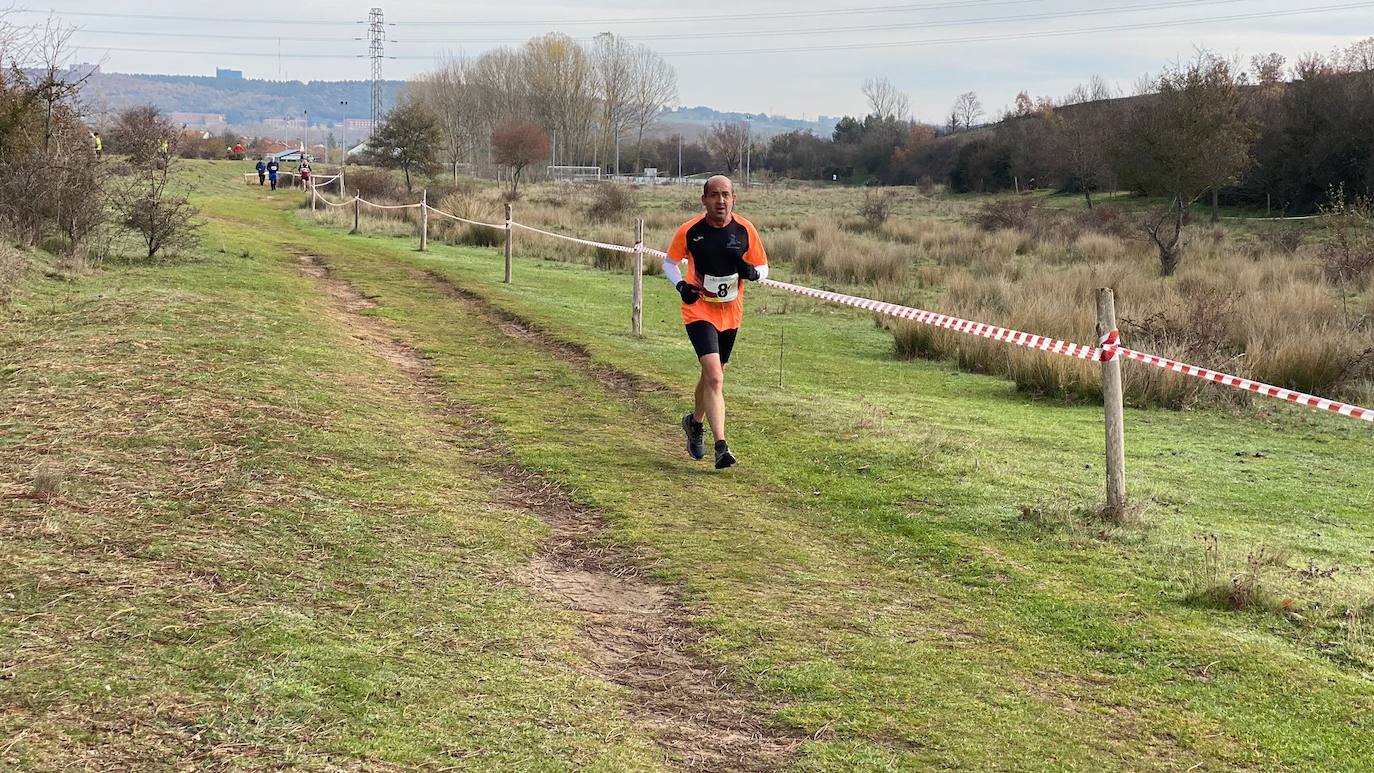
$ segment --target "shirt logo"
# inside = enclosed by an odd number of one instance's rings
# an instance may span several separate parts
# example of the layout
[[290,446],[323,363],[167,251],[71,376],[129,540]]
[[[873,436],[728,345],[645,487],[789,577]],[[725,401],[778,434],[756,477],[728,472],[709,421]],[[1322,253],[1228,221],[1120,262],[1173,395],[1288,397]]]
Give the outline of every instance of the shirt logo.
[[731,233],[726,245],[726,249],[742,249],[743,246],[738,239],[735,234]]
[[698,236],[692,239],[693,243],[699,242],[703,240],[704,240],[705,236]]

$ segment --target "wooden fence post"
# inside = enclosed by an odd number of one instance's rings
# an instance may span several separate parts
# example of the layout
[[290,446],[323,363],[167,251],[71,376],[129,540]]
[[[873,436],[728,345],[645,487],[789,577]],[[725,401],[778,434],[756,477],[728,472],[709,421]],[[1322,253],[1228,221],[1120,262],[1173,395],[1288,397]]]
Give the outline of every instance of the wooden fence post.
[[[1113,356],[1102,362],[1103,395],[1106,442],[1106,504],[1109,513],[1115,517],[1121,515],[1126,504],[1123,398],[1121,375],[1121,365],[1119,357]],[[1113,291],[1109,288],[1099,288],[1096,293],[1097,313],[1097,330],[1100,343],[1116,330],[1116,316]]]
[[317,200],[317,193],[313,185],[309,186],[311,202],[311,207],[312,213],[316,211],[317,205],[316,198]]
[[341,198],[345,197],[345,184],[343,171],[341,170],[338,175],[337,182],[338,180],[338,194]]
[[428,232],[427,234],[428,218],[427,189],[423,189],[420,207],[420,251],[427,251]]
[[513,204],[508,202],[505,206],[506,215],[505,222],[505,235],[504,254],[505,268],[504,283],[509,284],[512,282],[513,227],[512,229],[513,213]]
[[632,334],[636,336],[642,336],[643,267],[643,234],[644,222],[643,218],[637,218],[635,228],[632,272],[633,280],[632,303]]

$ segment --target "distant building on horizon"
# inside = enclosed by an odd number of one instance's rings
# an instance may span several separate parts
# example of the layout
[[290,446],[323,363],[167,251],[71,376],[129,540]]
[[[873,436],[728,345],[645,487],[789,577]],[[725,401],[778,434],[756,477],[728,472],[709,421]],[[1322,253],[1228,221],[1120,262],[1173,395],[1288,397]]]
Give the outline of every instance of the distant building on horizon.
[[342,128],[351,133],[361,131],[370,133],[374,127],[372,119],[350,118],[342,121]]
[[170,123],[188,126],[221,126],[226,123],[225,116],[221,114],[182,112],[171,112],[166,115]]
[[216,67],[215,76],[217,79],[238,80],[243,80],[243,71],[241,70],[222,68]]

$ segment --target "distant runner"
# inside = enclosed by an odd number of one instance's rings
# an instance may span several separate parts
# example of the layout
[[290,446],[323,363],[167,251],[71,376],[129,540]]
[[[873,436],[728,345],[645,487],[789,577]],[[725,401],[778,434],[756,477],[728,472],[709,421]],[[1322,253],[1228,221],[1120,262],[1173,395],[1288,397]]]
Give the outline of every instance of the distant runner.
[[264,184],[266,176],[267,166],[265,162],[260,159],[256,164],[256,170],[258,177],[260,187]]
[[[687,437],[689,454],[695,459],[705,458],[703,421],[709,421],[715,441],[715,468],[722,469],[737,463],[725,439],[723,377],[742,319],[743,280],[760,281],[768,275],[767,257],[757,231],[749,221],[733,213],[735,199],[731,179],[717,175],[704,182],[702,200],[705,213],[681,225],[675,233],[663,264],[664,273],[680,295],[683,321],[702,368],[695,388],[695,410],[682,418],[682,428]],[[687,261],[686,279],[681,271],[681,261]]]
[[267,164],[267,169],[270,185],[270,190],[277,190],[278,174],[280,166],[276,158],[270,158]]

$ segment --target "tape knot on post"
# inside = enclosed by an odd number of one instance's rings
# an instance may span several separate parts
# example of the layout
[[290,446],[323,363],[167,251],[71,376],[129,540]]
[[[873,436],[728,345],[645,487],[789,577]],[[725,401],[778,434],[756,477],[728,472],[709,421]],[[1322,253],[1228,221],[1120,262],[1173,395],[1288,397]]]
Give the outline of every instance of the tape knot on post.
[[1099,344],[1099,361],[1104,362],[1115,361],[1119,359],[1120,353],[1120,348],[1119,343],[1120,337],[1119,330],[1114,328],[1100,339]]

